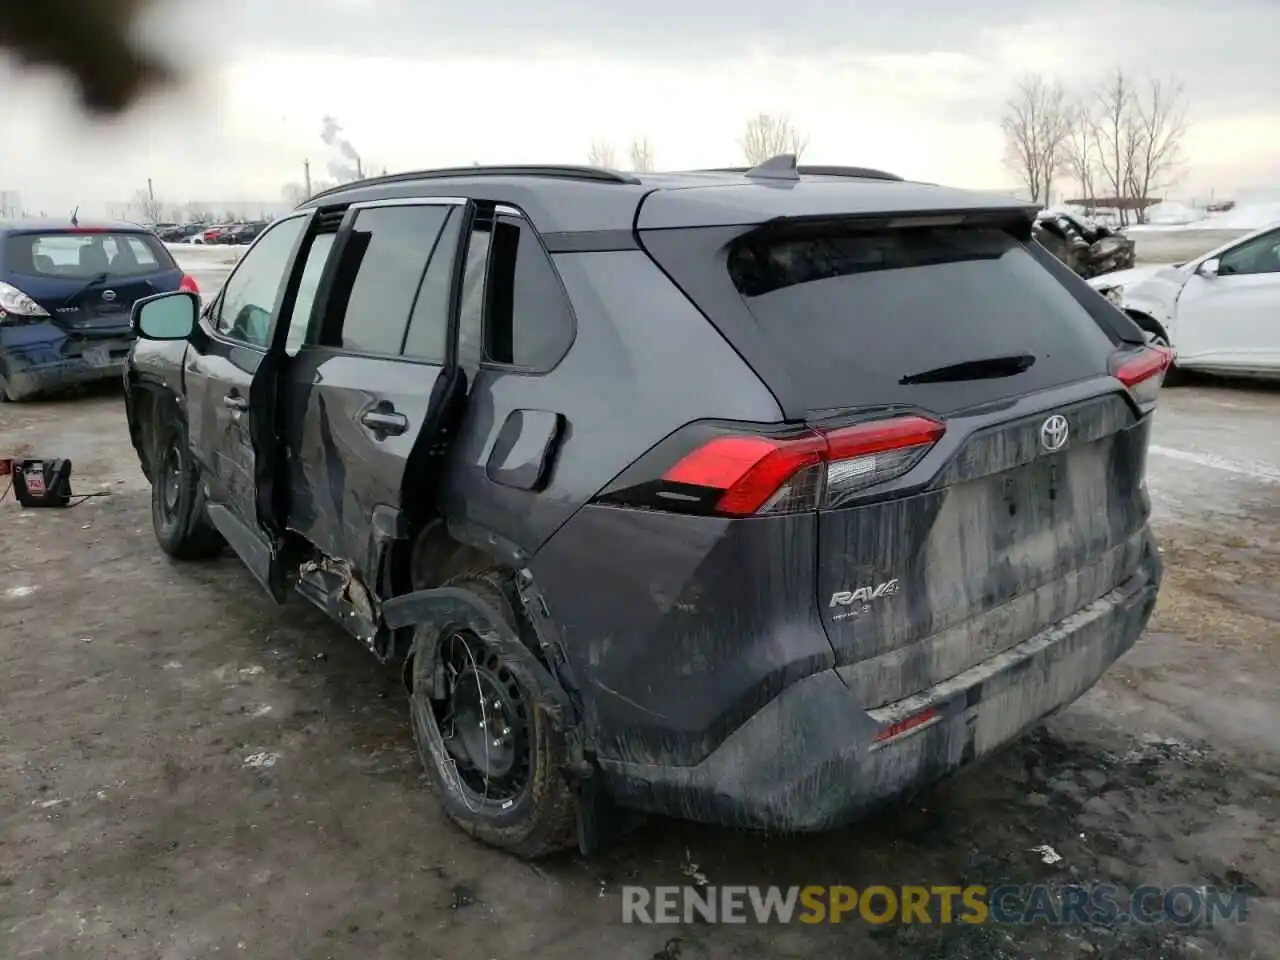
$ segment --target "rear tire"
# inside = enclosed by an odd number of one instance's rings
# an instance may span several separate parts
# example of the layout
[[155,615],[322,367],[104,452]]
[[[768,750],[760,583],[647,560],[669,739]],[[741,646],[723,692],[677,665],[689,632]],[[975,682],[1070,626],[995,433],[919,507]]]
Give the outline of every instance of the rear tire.
[[[566,775],[566,743],[551,691],[518,657],[508,656],[467,627],[441,629],[423,626],[417,629],[415,650],[438,648],[437,662],[445,671],[445,697],[436,701],[428,695],[433,686],[425,671],[426,658],[413,656],[410,706],[412,727],[421,760],[445,813],[465,832],[484,843],[530,860],[575,846],[577,838],[577,796]],[[508,626],[519,633],[520,624],[508,596],[505,576],[490,569],[454,577],[445,584],[474,592],[499,613]]]
[[196,560],[207,559],[220,555],[226,543],[207,517],[197,470],[189,448],[185,422],[175,414],[162,414],[159,418],[152,441],[152,482],[151,511],[156,540],[165,553],[177,560]]

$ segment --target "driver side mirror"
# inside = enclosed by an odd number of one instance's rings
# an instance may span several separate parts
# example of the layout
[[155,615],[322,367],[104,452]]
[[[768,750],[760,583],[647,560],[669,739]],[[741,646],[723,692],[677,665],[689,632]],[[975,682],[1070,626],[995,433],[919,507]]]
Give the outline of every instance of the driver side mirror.
[[1203,262],[1198,268],[1196,273],[1204,278],[1209,279],[1219,276],[1220,266],[1221,266],[1219,258],[1213,258]]
[[130,323],[135,334],[145,339],[157,341],[185,341],[195,329],[200,307],[199,295],[185,291],[178,291],[159,294],[139,300],[133,307]]

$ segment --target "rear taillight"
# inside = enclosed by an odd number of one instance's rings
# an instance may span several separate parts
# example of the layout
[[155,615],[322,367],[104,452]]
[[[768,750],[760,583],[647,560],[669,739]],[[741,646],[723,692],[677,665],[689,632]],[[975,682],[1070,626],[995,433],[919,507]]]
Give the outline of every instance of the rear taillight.
[[1174,355],[1169,347],[1151,345],[1136,352],[1118,355],[1114,365],[1113,374],[1129,391],[1135,402],[1146,413],[1155,406],[1166,373],[1172,364]]
[[190,293],[199,294],[201,290],[194,278],[184,273],[180,282],[179,290]]
[[908,416],[827,430],[805,430],[785,436],[729,433],[713,436],[679,456],[655,481],[633,471],[599,498],[603,503],[737,517],[784,514],[838,507],[859,491],[901,476],[915,466],[946,430],[941,422],[918,416]]
[[42,322],[50,318],[47,310],[19,288],[4,282],[0,282],[0,324],[14,325]]

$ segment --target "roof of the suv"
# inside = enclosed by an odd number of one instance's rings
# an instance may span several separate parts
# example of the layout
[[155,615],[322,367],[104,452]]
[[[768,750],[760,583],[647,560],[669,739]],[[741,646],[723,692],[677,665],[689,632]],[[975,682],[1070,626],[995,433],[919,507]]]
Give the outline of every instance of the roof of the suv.
[[802,167],[790,178],[756,175],[740,169],[631,174],[589,167],[554,166],[456,168],[395,174],[336,187],[304,202],[298,209],[321,208],[387,199],[438,196],[482,199],[507,203],[522,210],[543,235],[761,223],[778,217],[890,215],[1001,209],[1022,213],[1030,220],[1037,208],[1016,198],[902,180],[893,175],[863,168]]

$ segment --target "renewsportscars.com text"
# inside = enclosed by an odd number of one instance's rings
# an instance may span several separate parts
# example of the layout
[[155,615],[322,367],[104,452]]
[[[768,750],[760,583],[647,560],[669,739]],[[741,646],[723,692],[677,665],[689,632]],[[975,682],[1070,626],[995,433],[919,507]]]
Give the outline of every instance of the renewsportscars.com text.
[[1243,922],[1247,919],[1247,895],[1243,889],[1220,890],[1210,887],[1142,885],[1130,891],[1111,885],[943,886],[813,886],[797,887],[717,886],[622,887],[622,918],[625,923],[658,924],[705,923],[786,923],[823,924],[844,922],[950,924],[1141,924],[1210,925],[1222,921]]

